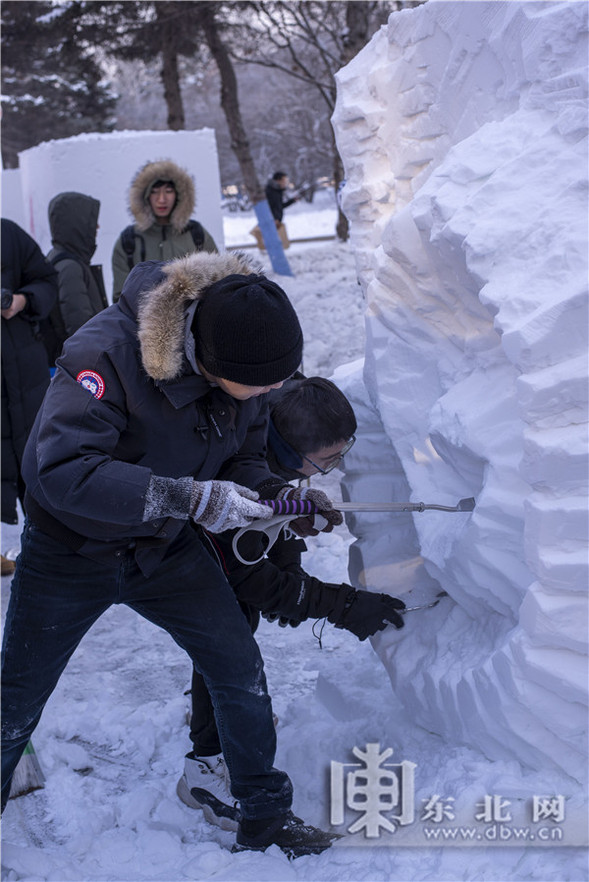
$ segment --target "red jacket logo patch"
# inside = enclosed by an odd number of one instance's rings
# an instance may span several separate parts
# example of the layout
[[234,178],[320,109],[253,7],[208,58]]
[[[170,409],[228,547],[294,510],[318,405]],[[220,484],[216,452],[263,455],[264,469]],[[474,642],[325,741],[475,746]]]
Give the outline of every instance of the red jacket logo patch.
[[105,384],[103,378],[98,374],[89,370],[84,370],[79,373],[76,379],[78,383],[82,385],[86,389],[97,399],[99,399],[103,397],[105,390]]

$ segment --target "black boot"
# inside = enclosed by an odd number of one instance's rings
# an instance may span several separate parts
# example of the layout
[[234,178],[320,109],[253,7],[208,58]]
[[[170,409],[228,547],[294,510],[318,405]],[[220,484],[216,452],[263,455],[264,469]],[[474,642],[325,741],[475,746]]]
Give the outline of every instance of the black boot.
[[284,815],[276,817],[257,820],[242,819],[239,825],[235,845],[232,851],[254,850],[263,851],[272,844],[277,844],[287,856],[292,859],[303,855],[320,853],[331,846],[334,839],[340,838],[339,834],[328,833],[310,825],[307,825],[290,811]]

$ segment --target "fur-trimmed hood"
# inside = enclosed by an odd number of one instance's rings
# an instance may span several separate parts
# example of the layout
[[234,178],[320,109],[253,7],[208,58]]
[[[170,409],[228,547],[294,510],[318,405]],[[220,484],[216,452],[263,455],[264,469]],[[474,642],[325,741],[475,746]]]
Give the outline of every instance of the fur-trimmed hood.
[[[263,271],[261,266],[253,259],[240,252],[228,252],[221,254],[198,252],[165,264],[161,269],[165,277],[158,285],[142,293],[138,313],[138,330],[143,366],[150,377],[155,380],[173,380],[181,374],[184,362],[186,323],[186,309],[193,301],[202,299],[203,295],[212,284],[232,274],[258,274]],[[149,265],[145,264],[134,268],[127,283],[133,284],[136,274]]]
[[174,183],[177,193],[177,201],[169,219],[175,234],[183,231],[191,217],[196,203],[196,198],[194,181],[188,172],[169,159],[163,159],[147,163],[136,174],[130,186],[128,197],[129,201],[129,208],[140,232],[145,232],[156,220],[148,200],[153,184],[159,180],[169,180]]

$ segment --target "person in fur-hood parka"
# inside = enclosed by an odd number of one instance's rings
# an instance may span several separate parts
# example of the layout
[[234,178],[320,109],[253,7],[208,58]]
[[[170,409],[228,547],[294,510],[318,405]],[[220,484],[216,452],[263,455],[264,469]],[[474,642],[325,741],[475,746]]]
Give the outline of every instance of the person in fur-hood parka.
[[[227,579],[205,546],[202,528],[214,533],[271,517],[272,508],[259,502],[260,487],[275,480],[265,460],[268,395],[299,367],[304,339],[297,316],[285,292],[242,255],[197,253],[166,263],[151,261],[132,269],[118,303],[96,315],[67,340],[23,456],[27,515],[5,626],[2,701],[2,799],[8,798],[12,773],[65,666],[89,627],[113,604],[123,603],[169,633],[205,678],[216,707],[235,800],[241,804],[237,845],[244,849],[273,843],[290,848],[295,837],[301,848],[327,849],[333,838],[291,815],[292,785],[286,773],[274,768],[276,737],[260,652]],[[326,516],[335,515],[331,501],[321,493]]]
[[197,221],[191,219],[196,203],[195,186],[192,178],[188,172],[168,158],[147,163],[138,170],[130,186],[128,197],[128,205],[135,222],[120,234],[115,245],[112,258],[113,280],[113,303],[118,300],[125,280],[130,271],[137,263],[148,260],[159,260],[166,261],[198,251],[217,252],[217,246],[208,231]]

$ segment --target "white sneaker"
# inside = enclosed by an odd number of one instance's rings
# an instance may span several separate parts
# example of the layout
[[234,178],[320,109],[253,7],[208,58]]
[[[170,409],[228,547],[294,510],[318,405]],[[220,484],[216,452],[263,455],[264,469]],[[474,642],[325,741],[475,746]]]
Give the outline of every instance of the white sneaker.
[[209,757],[196,757],[190,752],[185,758],[184,772],[177,785],[176,792],[181,801],[191,808],[202,810],[207,821],[220,827],[225,830],[236,831],[240,818],[238,803],[233,797],[230,791],[230,777],[222,754]]

